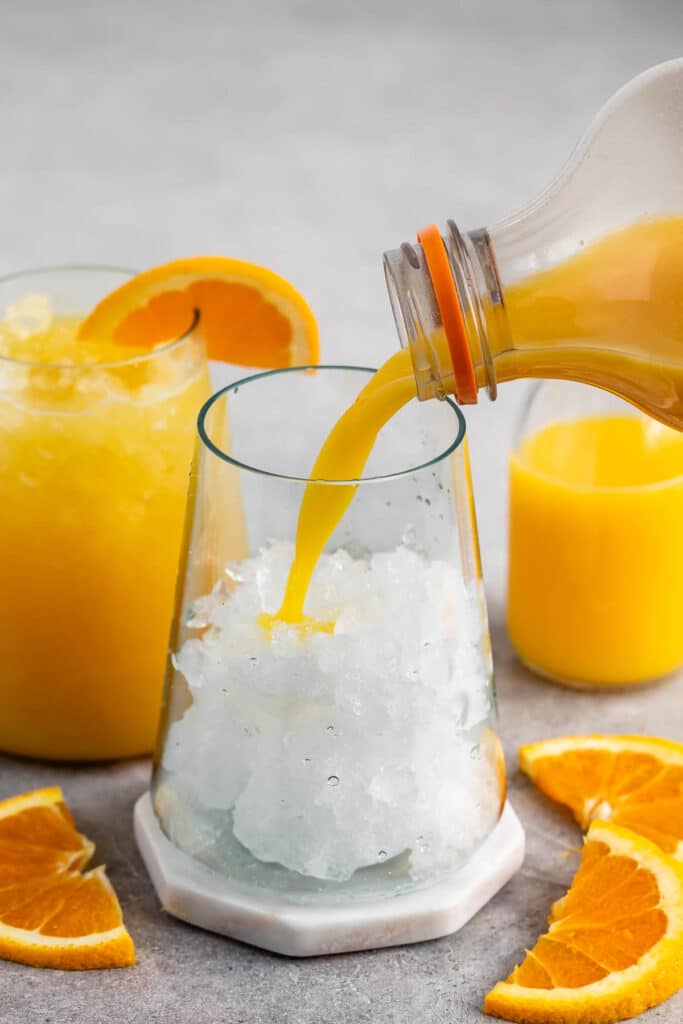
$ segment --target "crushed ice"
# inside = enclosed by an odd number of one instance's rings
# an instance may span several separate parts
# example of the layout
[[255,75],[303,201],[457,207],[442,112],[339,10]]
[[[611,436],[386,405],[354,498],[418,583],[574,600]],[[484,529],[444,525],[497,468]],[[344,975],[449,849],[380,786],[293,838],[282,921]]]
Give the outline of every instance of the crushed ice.
[[276,612],[294,551],[290,543],[276,542],[258,556],[228,568],[225,582],[194,604],[188,623],[198,634],[185,642],[173,662],[189,686],[193,703],[170,728],[162,761],[166,779],[182,802],[232,814],[234,835],[255,857],[319,879],[346,880],[358,869],[409,852],[411,871],[417,875],[457,861],[487,835],[497,818],[499,795],[495,766],[486,759],[478,743],[491,718],[489,654],[481,649],[480,595],[468,591],[452,564],[426,560],[407,547],[357,560],[343,550],[321,557],[307,598],[306,615],[337,623],[334,634],[312,634],[303,639],[294,626],[277,626],[270,640],[255,620],[261,611]]

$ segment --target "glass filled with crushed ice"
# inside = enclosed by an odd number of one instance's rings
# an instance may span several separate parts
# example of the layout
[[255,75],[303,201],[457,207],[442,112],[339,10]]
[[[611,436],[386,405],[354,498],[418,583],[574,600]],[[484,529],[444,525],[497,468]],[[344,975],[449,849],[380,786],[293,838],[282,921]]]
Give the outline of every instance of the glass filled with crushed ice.
[[306,598],[304,623],[275,620],[294,555],[299,511],[311,468],[326,436],[374,371],[361,368],[324,367],[259,374],[218,391],[202,409],[168,673],[163,727],[157,755],[152,800],[158,822],[171,843],[246,891],[302,905],[357,904],[414,892],[458,873],[469,863],[498,823],[504,802],[505,774],[496,727],[492,667],[463,416],[452,402],[408,403],[381,431],[360,481],[316,480],[316,492],[358,484],[350,504],[316,564]]

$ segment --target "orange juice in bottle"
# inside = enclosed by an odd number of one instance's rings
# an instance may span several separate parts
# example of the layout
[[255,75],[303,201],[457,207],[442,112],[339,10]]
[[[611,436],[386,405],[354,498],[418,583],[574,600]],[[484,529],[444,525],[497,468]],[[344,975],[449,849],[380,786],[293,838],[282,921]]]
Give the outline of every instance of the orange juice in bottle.
[[683,428],[683,157],[683,60],[675,60],[649,70],[625,86],[608,102],[559,178],[527,209],[487,229],[462,233],[451,220],[442,235],[433,225],[418,234],[418,243],[385,253],[385,271],[399,336],[410,351],[420,398],[454,393],[462,404],[475,402],[482,387],[495,399],[499,384],[518,378],[557,378],[592,384],[622,396],[651,415],[678,429]]

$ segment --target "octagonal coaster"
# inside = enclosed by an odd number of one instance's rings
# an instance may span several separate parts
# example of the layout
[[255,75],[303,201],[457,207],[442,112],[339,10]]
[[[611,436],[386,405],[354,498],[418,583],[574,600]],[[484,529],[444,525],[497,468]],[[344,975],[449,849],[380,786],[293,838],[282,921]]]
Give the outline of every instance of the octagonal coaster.
[[497,826],[469,862],[449,879],[416,891],[374,901],[343,904],[312,905],[293,902],[280,894],[241,886],[175,847],[161,830],[148,792],[136,804],[134,818],[136,841],[162,905],[167,912],[190,923],[279,954],[302,957],[363,950],[423,941],[448,935],[460,929],[520,868],[524,854],[524,832],[515,813],[507,803]]

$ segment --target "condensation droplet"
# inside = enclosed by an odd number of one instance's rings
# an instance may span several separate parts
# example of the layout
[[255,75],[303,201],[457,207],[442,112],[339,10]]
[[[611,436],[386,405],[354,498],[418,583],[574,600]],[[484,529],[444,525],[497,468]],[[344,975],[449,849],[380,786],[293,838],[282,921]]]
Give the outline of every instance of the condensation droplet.
[[335,775],[330,775],[327,780],[328,785],[332,787],[336,787],[339,783],[339,777]]
[[417,535],[415,527],[410,523],[404,530],[401,538],[403,544],[407,545],[411,545],[415,544],[416,539]]
[[380,850],[378,853],[378,860],[381,862],[385,861],[387,857],[387,852],[384,850]]
[[416,838],[416,842],[419,852],[423,853],[427,853],[430,849],[429,842],[425,839],[424,835],[418,835]]

